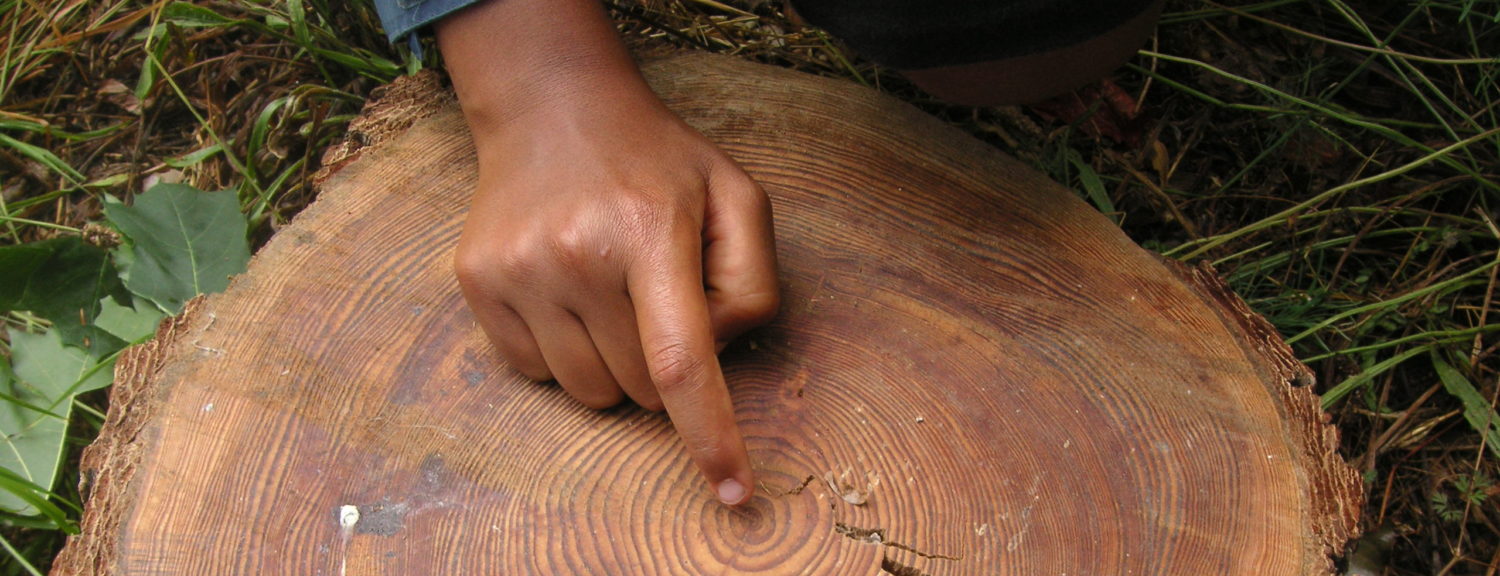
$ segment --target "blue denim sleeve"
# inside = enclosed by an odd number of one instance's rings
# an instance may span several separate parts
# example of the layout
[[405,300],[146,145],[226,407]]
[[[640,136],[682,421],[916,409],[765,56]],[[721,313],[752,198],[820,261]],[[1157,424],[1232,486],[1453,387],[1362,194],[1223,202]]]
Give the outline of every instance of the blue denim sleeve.
[[389,40],[394,42],[416,30],[431,23],[452,12],[474,3],[480,0],[373,0]]

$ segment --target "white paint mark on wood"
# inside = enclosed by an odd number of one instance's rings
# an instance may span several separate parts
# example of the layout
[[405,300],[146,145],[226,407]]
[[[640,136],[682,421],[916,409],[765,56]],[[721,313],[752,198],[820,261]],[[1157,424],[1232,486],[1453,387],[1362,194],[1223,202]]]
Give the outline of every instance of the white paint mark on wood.
[[351,505],[341,505],[338,511],[338,519],[341,530],[340,576],[347,576],[347,559],[349,546],[355,526],[360,521],[360,512],[357,506]]

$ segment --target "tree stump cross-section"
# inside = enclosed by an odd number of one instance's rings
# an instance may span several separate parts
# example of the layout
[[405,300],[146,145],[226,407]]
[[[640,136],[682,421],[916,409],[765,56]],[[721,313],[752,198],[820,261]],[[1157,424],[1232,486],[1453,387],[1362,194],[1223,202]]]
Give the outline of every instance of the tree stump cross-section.
[[1309,388],[1311,377],[1275,333],[1207,270],[1166,261],[1134,245],[1113,224],[1046,177],[902,103],[849,84],[705,54],[649,61],[645,73],[670,107],[719,144],[766,188],[774,204],[785,306],[777,321],[731,345],[722,362],[761,485],[749,506],[725,509],[706,490],[665,416],[627,407],[594,413],[551,385],[531,383],[499,363],[460,296],[449,264],[475,178],[473,148],[455,103],[431,78],[404,79],[368,108],[348,144],[329,152],[319,200],[268,244],[227,292],[200,300],[123,358],[104,435],[85,454],[85,527],[55,564],[54,574],[166,575],[631,574],[925,575],[1326,574],[1356,528],[1362,498],[1357,474],[1336,455],[1337,438]]

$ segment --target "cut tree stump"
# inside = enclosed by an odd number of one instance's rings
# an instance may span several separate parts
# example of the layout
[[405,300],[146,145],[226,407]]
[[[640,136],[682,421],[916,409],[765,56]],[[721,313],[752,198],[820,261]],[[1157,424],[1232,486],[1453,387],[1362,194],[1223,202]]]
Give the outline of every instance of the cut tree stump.
[[1336,455],[1337,436],[1310,389],[1311,375],[1270,328],[1204,267],[1185,267],[1138,248],[1106,219],[1044,176],[904,104],[850,84],[713,56],[691,55],[647,63],[646,74],[671,107],[719,144],[766,187],[774,205],[785,304],[778,321],[743,338],[725,353],[724,368],[761,486],[751,504],[735,511],[715,503],[664,416],[629,407],[590,412],[552,385],[530,383],[500,363],[464,304],[449,266],[476,173],[471,142],[454,101],[430,78],[398,82],[355,123],[350,143],[329,153],[320,199],[268,244],[226,293],[200,300],[121,360],[105,433],[84,455],[85,528],[54,565],[56,574],[238,575],[739,574],[925,575],[1326,574],[1356,528],[1362,500],[1358,475]]

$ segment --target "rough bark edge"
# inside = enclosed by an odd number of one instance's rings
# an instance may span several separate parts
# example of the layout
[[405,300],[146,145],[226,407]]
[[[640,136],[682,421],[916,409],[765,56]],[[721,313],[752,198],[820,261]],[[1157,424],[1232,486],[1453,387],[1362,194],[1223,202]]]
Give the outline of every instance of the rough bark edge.
[[1339,455],[1339,432],[1330,415],[1323,411],[1319,396],[1312,391],[1315,377],[1310,369],[1298,359],[1270,322],[1252,310],[1219,276],[1208,261],[1193,266],[1170,260],[1163,260],[1169,267],[1213,307],[1232,329],[1238,328],[1241,341],[1252,358],[1258,358],[1277,381],[1285,383],[1273,390],[1284,416],[1285,430],[1299,457],[1299,472],[1310,507],[1309,525],[1320,547],[1313,558],[1322,558],[1322,566],[1308,566],[1310,570],[1330,575],[1335,573],[1334,557],[1342,556],[1347,545],[1359,535],[1364,499],[1361,475]]
[[109,410],[98,438],[83,451],[80,467],[81,476],[79,489],[84,505],[79,534],[70,536],[64,548],[55,560],[51,571],[52,575],[110,575],[116,573],[117,540],[123,518],[136,500],[134,477],[145,450],[147,439],[141,435],[155,418],[165,391],[160,385],[160,376],[173,345],[189,329],[202,306],[205,297],[200,296],[188,302],[179,315],[166,319],[158,326],[153,339],[122,351],[115,366],[115,381],[109,393]]
[[324,153],[319,171],[311,179],[317,189],[329,178],[360,157],[363,151],[387,141],[403,133],[416,122],[454,107],[456,99],[444,85],[440,74],[428,68],[413,75],[399,77],[391,83],[374,90],[357,118],[351,122],[342,141],[328,148]]

